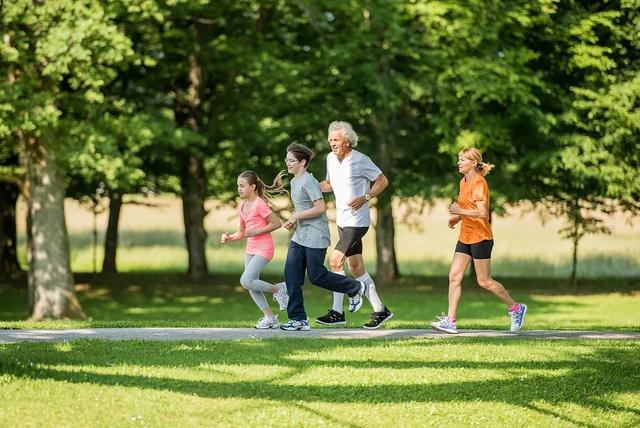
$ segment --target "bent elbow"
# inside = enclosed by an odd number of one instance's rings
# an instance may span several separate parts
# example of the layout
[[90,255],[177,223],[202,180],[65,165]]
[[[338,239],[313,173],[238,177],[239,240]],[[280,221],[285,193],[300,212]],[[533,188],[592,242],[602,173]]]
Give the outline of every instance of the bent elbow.
[[382,188],[382,189],[386,189],[388,187],[389,183],[389,181],[385,175],[381,175],[379,183]]

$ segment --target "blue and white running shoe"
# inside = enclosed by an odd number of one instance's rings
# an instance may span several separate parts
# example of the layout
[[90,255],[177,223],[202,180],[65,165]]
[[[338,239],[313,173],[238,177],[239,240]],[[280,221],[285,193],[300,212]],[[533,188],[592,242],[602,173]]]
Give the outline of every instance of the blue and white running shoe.
[[361,281],[360,282],[360,290],[355,296],[349,297],[349,312],[353,313],[358,311],[362,307],[363,301],[364,296],[368,295],[368,285]]
[[279,326],[282,330],[291,331],[306,331],[310,330],[310,326],[308,320],[290,320],[286,323]]

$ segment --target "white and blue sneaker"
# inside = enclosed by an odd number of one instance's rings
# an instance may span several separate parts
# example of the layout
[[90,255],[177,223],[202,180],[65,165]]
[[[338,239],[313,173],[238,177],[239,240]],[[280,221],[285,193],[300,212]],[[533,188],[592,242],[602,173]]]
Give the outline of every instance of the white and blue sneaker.
[[448,316],[443,313],[442,316],[438,316],[438,321],[430,324],[433,329],[451,334],[458,334],[457,326],[455,322],[450,320]]
[[308,320],[290,320],[286,323],[279,326],[282,330],[291,331],[306,331],[310,330],[310,326]]
[[527,305],[520,303],[515,311],[510,311],[508,312],[511,317],[511,326],[510,331],[515,333],[519,331],[523,327],[524,323],[525,316],[527,311]]
[[360,282],[361,286],[360,289],[356,295],[352,297],[349,297],[349,312],[353,313],[358,311],[362,307],[363,301],[363,297],[368,294],[368,285],[361,281]]

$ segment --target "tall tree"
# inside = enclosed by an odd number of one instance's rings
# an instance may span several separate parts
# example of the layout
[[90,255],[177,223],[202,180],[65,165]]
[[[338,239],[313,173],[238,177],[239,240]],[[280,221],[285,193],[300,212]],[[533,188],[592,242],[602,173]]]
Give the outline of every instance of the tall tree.
[[[86,165],[86,159],[78,159],[84,166],[81,170],[90,172],[83,175],[82,181],[90,185],[84,190],[90,193],[100,185],[105,185],[105,196],[109,198],[109,215],[105,238],[105,246],[102,273],[115,273],[118,242],[118,225],[121,209],[125,203],[123,196],[129,193],[146,195],[160,192],[181,193],[178,177],[182,177],[182,152],[201,146],[205,140],[178,120],[173,109],[175,105],[174,81],[182,81],[183,63],[173,63],[174,58],[167,60],[173,49],[183,49],[184,41],[175,39],[189,32],[189,28],[180,28],[181,16],[176,16],[177,22],[172,22],[172,7],[195,4],[189,1],[170,6],[162,2],[142,0],[106,3],[107,10],[132,42],[133,54],[131,60],[119,67],[117,75],[105,89],[105,97],[111,101],[106,106],[104,114],[96,119],[102,124],[101,131],[107,144],[100,144],[100,160]],[[197,252],[188,244],[187,249],[190,255]],[[199,253],[204,260],[203,247]]]
[[[155,65],[142,68],[145,72],[136,78],[136,86],[152,96],[147,97],[170,108],[176,130],[163,155],[154,154],[147,165],[160,164],[169,166],[162,171],[178,178],[180,186],[177,192],[182,196],[186,243],[189,255],[189,273],[191,278],[199,279],[207,272],[204,200],[211,195],[225,199],[231,198],[235,192],[230,191],[234,181],[229,179],[248,167],[273,174],[274,159],[281,159],[284,142],[290,141],[286,131],[278,124],[280,109],[287,100],[273,101],[273,93],[284,88],[294,90],[294,78],[286,75],[292,69],[273,52],[280,52],[277,42],[282,35],[278,32],[293,15],[288,5],[278,2],[242,1],[203,2],[189,1],[161,5],[147,25],[154,26],[159,37],[153,43],[139,44],[142,49],[148,50],[150,45],[162,54]],[[140,31],[141,26],[129,27],[132,35]],[[134,43],[139,38],[131,35]]]
[[[489,2],[474,1],[446,3],[368,1],[359,3],[325,2],[321,5],[303,3],[317,36],[311,43],[311,51],[315,50],[313,85],[322,89],[322,94],[314,94],[330,118],[340,117],[350,121],[363,133],[363,150],[370,153],[390,177],[391,186],[377,201],[377,275],[383,280],[390,280],[399,274],[395,254],[393,198],[419,195],[428,198],[454,192],[455,178],[453,166],[457,150],[472,142],[484,149],[492,147],[502,160],[514,155],[516,124],[529,121],[528,115],[537,115],[529,108],[537,102],[533,93],[540,84],[534,73],[526,70],[532,55],[524,46],[523,23],[527,22],[531,12],[525,1],[509,5],[496,0]],[[519,79],[505,82],[504,77],[519,74]]]
[[102,105],[102,109],[95,108],[90,120],[82,126],[76,126],[72,133],[73,138],[78,141],[77,150],[71,152],[68,161],[68,196],[84,202],[94,214],[108,206],[109,219],[105,236],[105,249],[102,272],[107,273],[116,273],[116,259],[118,224],[123,195],[127,193],[141,193],[152,185],[145,171],[143,153],[149,149],[164,132],[166,121],[162,117],[149,115],[136,109],[134,102],[118,97],[109,97],[106,90],[105,101]]
[[218,60],[219,51],[215,44],[217,39],[223,40],[232,35],[234,25],[226,23],[240,15],[243,5],[235,6],[233,1],[216,3],[191,1],[181,1],[174,3],[145,3],[143,9],[153,5],[142,13],[131,15],[127,8],[119,8],[118,18],[133,41],[136,52],[142,59],[140,66],[128,72],[129,86],[146,97],[145,102],[152,104],[159,111],[168,112],[176,130],[168,140],[153,148],[146,158],[145,165],[151,175],[157,177],[157,182],[165,181],[163,177],[172,176],[178,179],[179,187],[173,189],[182,196],[186,246],[188,253],[188,275],[195,280],[201,279],[207,272],[205,217],[204,200],[209,193],[205,158],[215,154],[215,144],[207,136],[209,122],[214,119],[212,107],[221,113],[225,107],[215,96],[222,82],[233,81],[233,75],[227,76],[225,63]]
[[[316,125],[320,128],[321,141],[326,140],[326,127],[331,120],[341,119],[351,122],[362,137],[358,149],[372,155],[375,161],[390,178],[390,186],[376,201],[377,218],[376,223],[377,277],[382,282],[389,281],[399,275],[396,258],[392,200],[397,184],[394,180],[395,158],[393,148],[397,143],[396,128],[405,95],[404,88],[400,83],[405,76],[396,72],[410,61],[401,40],[412,37],[400,28],[408,22],[400,7],[393,3],[373,1],[363,4],[336,2],[325,2],[321,5],[301,1],[301,7],[309,23],[308,35],[300,34],[305,62],[311,66],[298,70],[302,81],[308,86],[302,90],[300,83],[297,90],[309,97],[308,102],[316,105],[319,118]],[[323,151],[327,145],[322,142]]]
[[640,23],[640,5],[632,1],[610,2],[606,1],[592,2],[573,1],[560,4],[551,9],[552,23],[540,39],[542,47],[555,46],[554,50],[546,51],[550,60],[547,72],[554,85],[555,102],[560,113],[551,134],[552,138],[532,168],[538,178],[531,188],[552,215],[565,217],[568,225],[560,232],[572,241],[572,264],[571,283],[577,287],[578,246],[585,234],[610,232],[603,221],[604,216],[617,211],[626,211],[634,215],[640,208],[640,182],[636,177],[640,162],[640,119],[640,60],[637,30]]
[[9,77],[0,83],[0,90],[3,96],[0,117],[5,138],[17,139],[21,162],[25,172],[25,190],[28,206],[28,231],[30,245],[28,249],[30,310],[32,320],[40,320],[46,318],[81,318],[85,316],[75,295],[73,276],[70,269],[68,240],[64,212],[65,183],[64,178],[65,161],[74,147],[72,134],[75,127],[83,123],[92,107],[102,102],[102,87],[114,77],[114,66],[124,61],[130,53],[130,42],[118,30],[97,1],[79,2],[63,0],[51,4],[21,0],[7,5],[0,65],[3,75]]

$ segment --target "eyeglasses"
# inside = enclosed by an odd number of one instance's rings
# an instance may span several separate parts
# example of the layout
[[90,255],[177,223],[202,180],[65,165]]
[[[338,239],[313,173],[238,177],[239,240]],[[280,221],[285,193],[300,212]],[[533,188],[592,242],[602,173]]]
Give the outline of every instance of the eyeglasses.
[[300,161],[296,159],[292,159],[286,158],[284,160],[286,164],[291,164],[299,162]]

